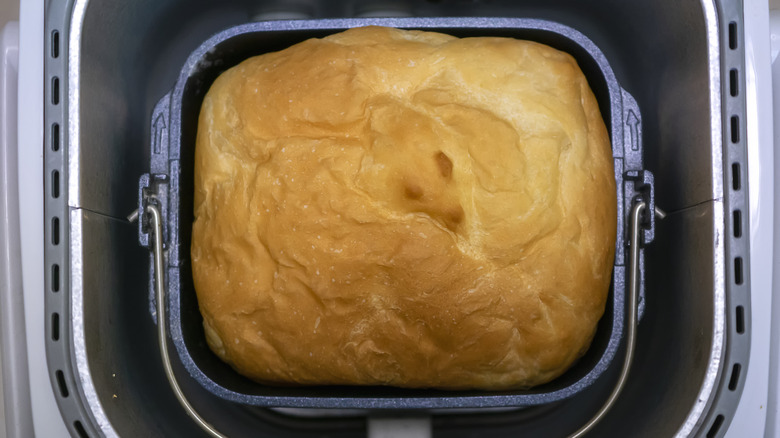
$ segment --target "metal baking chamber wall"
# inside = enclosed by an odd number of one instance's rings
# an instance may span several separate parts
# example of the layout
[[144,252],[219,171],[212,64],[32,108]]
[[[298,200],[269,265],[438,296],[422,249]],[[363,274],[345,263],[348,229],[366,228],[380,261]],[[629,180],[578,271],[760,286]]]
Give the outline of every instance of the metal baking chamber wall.
[[[375,16],[507,16],[554,20],[582,32],[604,52],[620,83],[636,99],[643,117],[640,131],[645,145],[645,167],[655,174],[656,203],[670,214],[657,224],[655,243],[646,251],[646,299],[643,319],[639,327],[636,359],[626,387],[616,406],[592,434],[596,436],[669,436],[678,432],[716,436],[723,434],[742,386],[749,324],[746,236],[745,179],[740,62],[741,3],[702,0],[584,1],[575,0],[475,1],[455,0],[391,2],[347,1],[242,1],[140,0],[129,2],[102,0],[74,0],[47,4],[46,103],[46,175],[47,351],[53,386],[65,421],[74,436],[198,436],[200,431],[179,406],[163,374],[148,297],[150,254],[137,244],[137,228],[124,218],[137,207],[137,177],[149,171],[150,117],[155,102],[171,89],[188,54],[213,34],[231,26],[257,20]],[[623,351],[597,383],[567,401],[526,409],[431,413],[434,436],[563,436],[574,431],[596,412],[615,384]],[[228,436],[366,436],[366,412],[354,411],[345,416],[293,415],[275,410],[245,407],[216,398],[191,380],[174,355],[174,368],[186,395],[207,420]]]

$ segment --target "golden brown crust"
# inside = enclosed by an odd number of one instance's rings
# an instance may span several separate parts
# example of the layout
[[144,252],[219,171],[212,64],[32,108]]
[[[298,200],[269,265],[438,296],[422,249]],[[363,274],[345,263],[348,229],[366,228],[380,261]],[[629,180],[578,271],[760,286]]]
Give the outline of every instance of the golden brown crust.
[[314,384],[372,384],[453,389],[514,389],[545,383],[562,373],[587,350],[604,307],[611,276],[616,228],[615,184],[609,140],[593,94],[573,57],[541,44],[502,38],[457,38],[436,33],[369,27],[309,40],[282,51],[251,58],[219,76],[205,98],[200,115],[195,163],[195,215],[191,251],[194,281],[210,347],[241,373],[260,382]]

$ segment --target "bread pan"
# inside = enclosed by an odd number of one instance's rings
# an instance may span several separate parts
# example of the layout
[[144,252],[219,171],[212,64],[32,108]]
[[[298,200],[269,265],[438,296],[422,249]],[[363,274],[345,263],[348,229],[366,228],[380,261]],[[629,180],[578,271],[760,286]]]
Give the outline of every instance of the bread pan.
[[[581,33],[557,23],[532,19],[434,18],[410,18],[406,19],[349,19],[250,23],[230,28],[210,38],[189,56],[173,90],[158,102],[152,115],[151,172],[142,176],[139,183],[139,212],[152,197],[162,210],[164,236],[167,253],[166,280],[170,318],[168,329],[183,364],[194,379],[215,395],[237,403],[260,406],[339,408],[430,408],[522,406],[546,404],[573,396],[598,378],[610,364],[623,337],[626,284],[626,215],[636,197],[642,197],[653,211],[653,177],[643,169],[640,113],[634,99],[621,88],[601,51]],[[189,252],[193,214],[193,162],[198,117],[203,97],[219,74],[249,57],[282,49],[309,38],[322,37],[354,26],[380,25],[442,32],[461,37],[478,36],[498,36],[532,40],[549,45],[574,56],[591,85],[611,137],[618,201],[618,230],[612,283],[605,312],[589,351],[571,369],[553,381],[530,390],[497,392],[424,390],[383,387],[322,386],[318,387],[274,387],[258,384],[240,375],[214,355],[206,344],[192,278]],[[142,245],[150,247],[148,220],[139,222],[139,240]],[[653,215],[648,214],[643,238],[645,245],[654,239]],[[150,284],[150,308],[154,312],[154,287]],[[640,255],[640,270],[644,271],[644,259]]]

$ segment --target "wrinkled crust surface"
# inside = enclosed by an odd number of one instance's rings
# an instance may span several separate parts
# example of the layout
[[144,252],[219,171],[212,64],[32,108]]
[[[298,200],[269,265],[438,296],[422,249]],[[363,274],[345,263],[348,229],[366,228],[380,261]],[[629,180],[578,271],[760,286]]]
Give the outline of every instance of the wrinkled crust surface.
[[259,382],[311,384],[370,384],[451,389],[521,389],[547,382],[561,374],[587,350],[604,309],[611,276],[616,229],[615,183],[608,135],[588,82],[571,56],[541,44],[505,38],[457,38],[437,33],[368,27],[303,42],[285,50],[248,59],[220,76],[205,97],[200,115],[195,158],[195,215],[191,251],[195,286],[210,348],[239,372]]

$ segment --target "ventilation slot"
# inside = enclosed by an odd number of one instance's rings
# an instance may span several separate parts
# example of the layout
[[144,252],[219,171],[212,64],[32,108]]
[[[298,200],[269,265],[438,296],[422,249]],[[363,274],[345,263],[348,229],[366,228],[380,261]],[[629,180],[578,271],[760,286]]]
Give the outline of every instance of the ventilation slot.
[[53,246],[54,245],[59,245],[60,241],[60,234],[59,219],[55,216],[52,220],[51,238]]
[[51,194],[54,199],[59,198],[60,194],[60,188],[59,171],[55,170],[52,172],[51,181]]
[[51,54],[52,58],[58,58],[59,56],[60,49],[59,44],[59,33],[56,29],[52,32],[51,39]]
[[733,190],[737,191],[740,190],[741,186],[740,176],[740,164],[738,163],[733,163],[732,166],[732,184]]
[[735,283],[740,286],[743,282],[743,267],[742,258],[740,257],[736,257],[734,261],[734,277]]
[[739,141],[739,119],[737,115],[731,117],[731,142],[734,143],[738,143]]
[[735,391],[738,385],[741,368],[741,366],[739,363],[735,363],[733,366],[730,378],[729,380],[728,389],[732,391]]
[[60,336],[59,318],[59,314],[57,313],[53,313],[52,315],[51,326],[51,332],[52,340],[54,341],[58,341]]
[[53,264],[51,270],[51,288],[53,292],[59,292],[60,288],[60,273],[59,275],[60,268],[58,264]]
[[53,105],[58,105],[60,100],[59,78],[57,77],[53,77],[52,79],[51,90],[51,101]]
[[736,332],[739,334],[744,334],[745,330],[744,311],[744,306],[737,306],[736,311],[735,323],[736,327]]
[[79,438],[89,438],[89,436],[80,421],[75,421],[74,424],[74,428],[77,433]]
[[740,238],[742,235],[741,212],[740,210],[735,210],[733,213],[733,234],[735,238]]
[[728,29],[729,47],[732,51],[738,48],[737,40],[737,23],[733,21],[729,23]]
[[729,80],[730,88],[730,95],[735,98],[738,94],[738,73],[737,69],[731,69],[730,72],[730,82]]
[[65,381],[64,373],[60,370],[57,370],[55,374],[58,386],[60,393],[63,398],[67,398],[69,395],[69,391],[67,385]]
[[60,127],[58,123],[53,123],[51,129],[51,151],[57,152],[60,148]]
[[712,425],[707,433],[707,438],[714,438],[717,434],[725,419],[723,415],[718,415],[714,420]]

